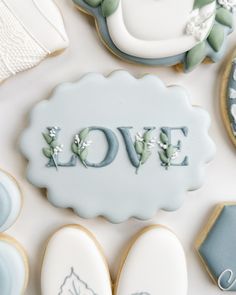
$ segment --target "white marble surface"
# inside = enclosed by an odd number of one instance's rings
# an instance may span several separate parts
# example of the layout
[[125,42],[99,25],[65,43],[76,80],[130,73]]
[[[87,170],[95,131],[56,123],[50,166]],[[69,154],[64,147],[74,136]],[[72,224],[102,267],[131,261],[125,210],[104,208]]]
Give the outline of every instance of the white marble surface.
[[[24,194],[24,204],[22,212],[17,222],[8,232],[21,242],[27,251],[30,261],[31,275],[27,295],[40,295],[40,271],[43,254],[47,239],[60,226],[69,223],[79,223],[90,229],[95,235],[103,247],[110,266],[112,277],[116,277],[117,267],[123,251],[132,236],[138,231],[149,224],[158,223],[164,224],[174,230],[182,242],[187,254],[189,277],[189,295],[197,295],[202,294],[213,295],[222,294],[212,283],[196,254],[194,250],[194,240],[217,203],[224,201],[236,201],[235,168],[236,161],[235,149],[230,142],[223,126],[219,110],[219,88],[221,76],[225,61],[215,65],[203,65],[190,74],[180,74],[169,68],[152,68],[129,64],[121,61],[109,53],[104,47],[97,36],[93,23],[93,19],[77,11],[70,0],[60,0],[58,3],[63,13],[71,44],[69,49],[60,56],[48,59],[35,68],[10,79],[0,86],[0,134],[1,148],[0,167],[10,172],[19,180]],[[192,95],[191,102],[204,107],[210,114],[212,118],[210,133],[217,146],[217,154],[214,161],[207,168],[207,177],[205,186],[200,190],[187,194],[185,202],[181,209],[174,213],[158,212],[154,219],[146,222],[131,220],[123,224],[117,225],[110,224],[102,219],[90,220],[83,220],[74,215],[71,211],[54,208],[46,199],[45,194],[28,183],[25,177],[26,162],[19,151],[18,144],[20,135],[27,123],[27,115],[34,104],[43,99],[48,97],[52,89],[58,84],[65,81],[75,81],[87,72],[96,71],[106,75],[116,69],[127,69],[134,75],[141,75],[145,73],[152,73],[157,75],[167,84],[179,84],[187,88]],[[228,55],[236,44],[236,32],[229,37]]]

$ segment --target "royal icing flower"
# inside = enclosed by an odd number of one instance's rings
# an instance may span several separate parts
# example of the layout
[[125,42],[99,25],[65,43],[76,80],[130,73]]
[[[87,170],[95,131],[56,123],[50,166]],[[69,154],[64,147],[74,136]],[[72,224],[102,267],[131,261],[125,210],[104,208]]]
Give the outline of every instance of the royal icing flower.
[[235,11],[236,7],[236,0],[218,0],[218,3],[226,9],[230,11]]

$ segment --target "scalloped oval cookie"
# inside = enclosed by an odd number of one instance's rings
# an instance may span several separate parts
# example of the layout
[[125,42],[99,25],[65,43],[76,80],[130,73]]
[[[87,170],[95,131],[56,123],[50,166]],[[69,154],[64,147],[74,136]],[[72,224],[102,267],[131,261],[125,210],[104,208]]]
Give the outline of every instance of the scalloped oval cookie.
[[125,256],[119,271],[119,274],[115,286],[114,295],[121,295],[125,294],[132,295],[154,295],[158,294],[167,295],[187,295],[188,284],[186,260],[183,248],[176,236],[169,230],[161,226],[155,225],[146,228],[138,234],[130,246],[128,251]]
[[97,1],[93,0],[73,0],[79,9],[94,16],[99,34],[106,45],[112,52],[121,58],[136,63],[154,66],[159,65],[171,65],[182,64],[185,71],[190,71],[203,61],[208,57],[213,61],[219,60],[224,53],[224,45],[226,37],[232,30],[233,24],[233,11],[235,7],[235,2],[228,0],[183,0],[179,1],[171,0],[162,1],[150,0],[101,0]]
[[48,199],[54,206],[65,208],[73,208],[76,213],[82,217],[89,218],[102,215],[113,222],[120,222],[132,217],[143,219],[151,218],[159,208],[170,211],[175,210],[181,206],[186,191],[198,189],[203,184],[205,176],[204,170],[205,164],[212,159],[215,150],[214,145],[208,135],[210,120],[208,114],[199,107],[192,107],[189,102],[189,97],[184,89],[177,86],[167,87],[155,76],[147,75],[138,80],[122,70],[113,73],[107,78],[99,74],[88,74],[76,83],[65,83],[56,88],[50,99],[40,102],[31,113],[30,125],[25,131],[21,140],[21,148],[24,154],[29,161],[27,176],[30,182],[39,187],[47,188]]
[[1,293],[3,295],[9,295],[24,294],[28,283],[29,270],[28,263],[26,255],[24,251],[17,241],[10,237],[4,234],[0,234],[0,271]]
[[77,225],[69,225],[60,229],[51,237],[47,246],[42,267],[41,278],[41,291],[42,295],[48,295],[55,294],[62,295],[73,294],[94,295],[99,294],[108,295],[112,295],[111,286],[111,281],[107,264],[99,246],[92,234],[82,227]]
[[48,56],[54,54],[58,53],[68,47],[68,40],[62,17],[58,8],[53,0],[23,0],[19,1],[11,0],[0,0],[0,22],[1,26],[0,37],[0,82],[19,72],[29,69],[37,65]]

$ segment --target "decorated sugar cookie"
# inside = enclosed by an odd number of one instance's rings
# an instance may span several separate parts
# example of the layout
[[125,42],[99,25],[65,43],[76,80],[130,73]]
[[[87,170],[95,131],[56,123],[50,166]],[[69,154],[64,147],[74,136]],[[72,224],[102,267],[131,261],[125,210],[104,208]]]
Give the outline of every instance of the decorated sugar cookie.
[[53,0],[0,0],[0,41],[0,82],[17,73],[26,70],[35,66],[48,56],[60,52],[68,46],[68,39],[66,34],[62,17],[59,10]]
[[6,231],[9,227],[11,227],[16,220],[19,214],[21,209],[22,199],[20,189],[16,181],[13,177],[6,173],[0,170],[0,232]]
[[233,144],[236,145],[236,50],[235,50],[232,55],[226,67],[222,81],[221,94],[221,109],[224,122],[228,133]]
[[151,226],[142,231],[135,239],[130,247],[123,260],[115,286],[114,295],[121,295],[125,294],[134,295],[153,295],[157,294],[168,295],[187,295],[188,284],[187,273],[186,260],[183,248],[176,236],[169,230],[161,226]]
[[218,286],[221,290],[226,291],[236,291],[236,263],[235,252],[236,234],[235,230],[236,224],[236,203],[224,203],[217,206],[210,219],[208,223],[200,235],[196,243],[197,250],[208,272],[213,280]]
[[70,225],[64,227],[55,233],[51,238],[47,246],[42,267],[41,280],[41,291],[42,295],[49,295],[54,294],[63,295],[72,294],[95,295],[99,294],[108,295],[112,295],[111,286],[111,282],[108,267],[99,245],[93,236],[85,229],[76,225]]
[[205,176],[204,169],[205,163],[212,159],[215,149],[211,140],[208,135],[208,130],[210,121],[207,113],[199,107],[192,107],[189,102],[189,97],[183,88],[177,86],[167,87],[155,76],[148,75],[138,79],[123,71],[116,71],[106,78],[99,74],[88,74],[76,83],[65,83],[56,88],[50,99],[42,101],[33,109],[29,126],[25,131],[21,140],[21,149],[29,162],[27,174],[29,181],[38,187],[47,188],[48,200],[57,207],[72,208],[80,217],[89,218],[102,215],[113,222],[120,222],[132,217],[143,219],[151,218],[158,209],[175,210],[181,206],[186,191],[198,189],[203,183]]
[[24,294],[26,288],[28,283],[28,277],[29,271],[27,259],[26,255],[24,251],[17,241],[10,237],[4,234],[0,234],[0,291],[1,295],[9,295]]
[[233,23],[233,12],[236,6],[235,0],[183,0],[179,1],[171,0],[164,1],[148,0],[73,0],[80,10],[94,16],[99,34],[106,45],[112,52],[121,58],[136,63],[154,66],[159,65],[171,65],[182,64],[185,71],[190,71],[203,61],[207,57],[212,61],[218,61],[224,53],[226,39],[228,34],[232,31]]

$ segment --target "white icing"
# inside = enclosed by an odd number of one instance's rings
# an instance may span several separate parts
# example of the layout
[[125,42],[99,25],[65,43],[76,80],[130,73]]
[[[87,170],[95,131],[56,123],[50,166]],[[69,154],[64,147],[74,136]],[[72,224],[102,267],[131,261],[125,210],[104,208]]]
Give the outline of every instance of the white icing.
[[16,73],[33,67],[43,60],[47,55],[65,48],[68,46],[68,40],[66,35],[62,18],[58,9],[52,0],[4,0],[0,0],[0,81],[1,81]]
[[111,288],[110,278],[107,266],[103,257],[97,245],[88,233],[76,226],[75,227],[67,226],[55,233],[50,240],[46,249],[44,261],[42,266],[41,281],[41,289],[42,295],[61,294],[59,295],[78,294],[89,295],[112,295]]
[[234,104],[232,104],[231,109],[231,113],[234,119],[234,122],[236,122],[236,105]]
[[[119,49],[127,54],[143,58],[160,58],[172,56],[188,51],[198,43],[199,39],[194,36],[186,34],[186,26],[192,17],[192,13],[194,1],[184,0],[180,1],[172,0],[159,1],[155,0],[120,0],[119,8],[111,15],[107,18],[107,22],[109,33],[114,43]],[[204,23],[204,26],[200,28],[201,35],[200,40],[204,39],[207,35],[213,24],[215,17],[215,13],[216,3],[214,2],[199,10],[193,12],[205,17],[211,15]]]
[[[232,270],[231,269],[227,269],[223,271],[220,275],[218,279],[218,284],[219,288],[223,291],[229,291],[236,283],[236,279],[234,279],[234,274]],[[228,277],[227,283],[230,285],[226,288],[222,286],[222,280],[225,275]]]
[[[15,180],[5,173],[1,171],[0,172],[0,185],[2,185],[6,191],[10,199],[11,204],[11,208],[10,213],[7,219],[4,224],[0,227],[0,232],[6,231],[16,220],[20,212],[22,203],[22,199],[20,190]],[[0,214],[1,212],[1,207],[0,209]]]
[[236,90],[232,88],[230,88],[229,91],[229,97],[232,99],[236,99]]
[[236,6],[236,0],[218,0],[218,3],[224,7],[226,9],[230,11],[233,10],[235,10]]
[[129,252],[122,269],[117,285],[117,291],[114,295],[135,294],[146,294],[155,295],[159,294],[164,295],[187,295],[187,271],[185,255],[182,247],[176,236],[168,230],[162,227],[154,227],[143,233],[136,241]]

